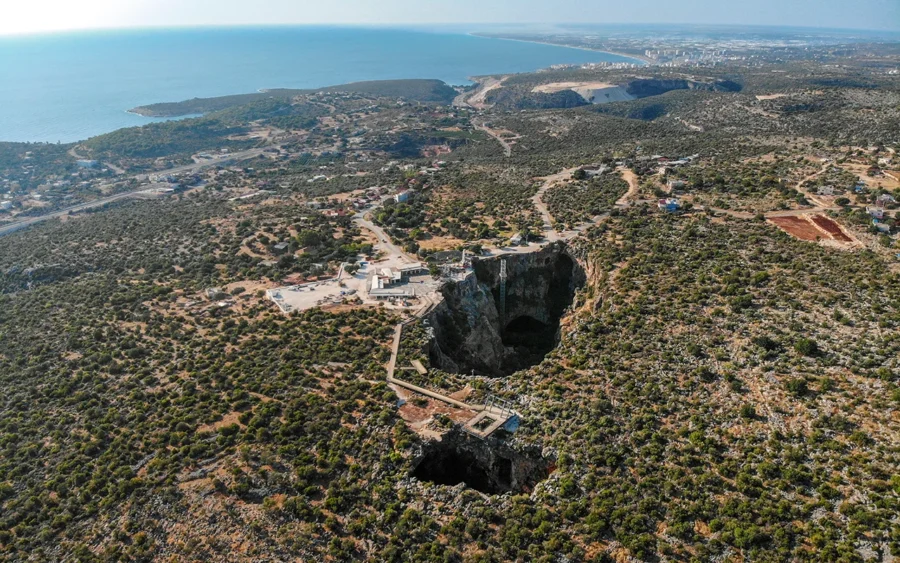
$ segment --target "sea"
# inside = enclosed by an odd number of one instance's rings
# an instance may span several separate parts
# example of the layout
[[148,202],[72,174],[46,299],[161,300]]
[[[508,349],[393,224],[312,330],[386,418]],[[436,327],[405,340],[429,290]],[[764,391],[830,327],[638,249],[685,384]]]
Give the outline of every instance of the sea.
[[366,80],[413,78],[435,78],[453,85],[469,84],[471,76],[532,71],[558,64],[639,61],[612,54],[539,44],[479,37],[459,32],[411,29],[309,27],[270,27],[262,28],[214,28],[99,31],[0,37],[0,141],[35,142],[73,142],[125,127],[142,125],[159,120],[128,113],[130,108],[153,103],[253,92],[271,88],[313,88]]

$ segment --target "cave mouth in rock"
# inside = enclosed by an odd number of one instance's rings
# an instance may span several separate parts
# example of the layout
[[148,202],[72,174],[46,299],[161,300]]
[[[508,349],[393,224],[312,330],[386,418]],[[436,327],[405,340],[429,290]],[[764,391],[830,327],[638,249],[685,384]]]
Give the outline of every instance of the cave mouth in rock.
[[[562,319],[575,301],[577,291],[588,281],[580,263],[565,251],[565,245],[555,245],[535,253],[473,261],[475,276],[462,283],[449,285],[444,288],[444,303],[427,319],[434,331],[434,337],[429,346],[428,353],[431,364],[449,372],[504,377],[540,364],[559,344]],[[507,276],[505,284],[500,275],[505,260]]]
[[521,315],[507,324],[501,335],[502,341],[504,345],[515,349],[516,355],[515,360],[507,361],[508,365],[504,366],[509,373],[540,363],[546,355],[550,353],[558,344],[558,327],[544,322],[527,315]]
[[495,475],[492,467],[485,467],[470,453],[456,449],[439,449],[428,453],[415,469],[413,475],[419,479],[441,485],[455,486],[463,482],[468,487],[487,494],[499,494],[511,490],[511,460],[507,460],[501,467],[497,467]]
[[473,442],[469,439],[449,439],[445,437],[444,441],[432,444],[421,460],[413,469],[412,475],[419,480],[447,486],[455,486],[463,483],[468,487],[486,494],[501,494],[509,492],[520,492],[532,489],[536,483],[547,478],[552,470],[551,464],[537,454],[532,455],[517,452],[513,450],[503,451],[494,450],[487,442]]
[[573,302],[578,288],[581,284],[576,282],[576,265],[572,258],[565,254],[560,254],[554,258],[547,258],[544,263],[545,273],[549,278],[546,293],[543,300],[543,310],[536,312],[546,321],[527,314],[520,314],[507,319],[500,332],[502,344],[515,350],[515,354],[507,355],[499,370],[506,375],[537,365],[559,344],[559,332],[561,319]]

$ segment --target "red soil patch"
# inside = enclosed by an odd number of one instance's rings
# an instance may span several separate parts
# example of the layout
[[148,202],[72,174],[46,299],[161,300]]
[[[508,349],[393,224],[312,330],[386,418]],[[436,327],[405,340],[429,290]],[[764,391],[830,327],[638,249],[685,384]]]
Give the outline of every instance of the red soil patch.
[[807,241],[815,241],[823,237],[823,233],[808,221],[800,217],[773,217],[768,220],[789,234],[799,239]]
[[843,242],[852,242],[852,239],[843,232],[838,224],[829,218],[820,215],[816,215],[811,218],[816,225],[824,230],[835,240]]

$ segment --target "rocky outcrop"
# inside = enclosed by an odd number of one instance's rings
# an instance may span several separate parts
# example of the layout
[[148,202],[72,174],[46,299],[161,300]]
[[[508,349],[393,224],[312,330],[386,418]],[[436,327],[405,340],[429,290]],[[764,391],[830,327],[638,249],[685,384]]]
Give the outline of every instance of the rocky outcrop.
[[697,90],[731,92],[736,92],[742,89],[740,85],[732,81],[707,81],[709,82],[681,79],[639,79],[631,82],[626,86],[626,92],[630,95],[636,98],[641,98],[660,95],[673,90]]
[[509,88],[503,88],[492,91],[488,96],[487,101],[499,109],[522,110],[545,109],[566,109],[589,105],[589,101],[581,94],[572,90],[564,90],[552,93],[530,92],[519,91]]
[[[503,257],[476,260],[473,272],[464,282],[446,284],[443,291],[443,301],[425,320],[435,331],[429,352],[432,364],[446,371],[467,373],[473,370],[477,373],[502,376],[538,363],[558,344],[560,320],[571,305],[577,289],[585,284],[586,276],[579,262],[571,256],[564,243],[555,243],[533,253],[509,255]],[[501,261],[507,261],[507,278],[504,315],[501,304],[500,277]]]
[[706,80],[647,78],[639,78],[620,84],[573,83],[572,88],[549,92],[538,91],[544,85],[531,89],[520,86],[506,86],[492,90],[487,96],[486,101],[498,109],[516,110],[572,108],[592,104],[605,104],[615,102],[625,102],[660,95],[673,90],[695,90],[725,92],[740,92],[743,86],[731,80]]
[[462,483],[469,487],[487,494],[500,494],[508,492],[528,492],[539,482],[547,478],[553,469],[552,460],[542,457],[540,448],[515,449],[508,445],[495,440],[487,441],[472,437],[457,428],[442,436],[442,440],[424,443],[413,461],[412,475],[420,480],[453,487]]

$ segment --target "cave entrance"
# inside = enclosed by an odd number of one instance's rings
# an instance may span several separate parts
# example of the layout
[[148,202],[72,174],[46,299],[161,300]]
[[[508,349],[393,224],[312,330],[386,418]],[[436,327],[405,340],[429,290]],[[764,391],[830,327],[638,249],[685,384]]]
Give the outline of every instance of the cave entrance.
[[509,373],[535,365],[541,362],[545,356],[555,348],[558,343],[558,319],[556,325],[546,323],[527,315],[521,315],[507,324],[501,336],[504,345],[515,349],[516,355],[505,362],[504,371]]
[[463,483],[468,487],[487,494],[499,494],[511,490],[512,464],[511,460],[501,458],[500,462],[485,464],[481,462],[471,453],[455,448],[441,448],[429,452],[414,470],[413,475],[418,479],[442,485],[453,486]]
[[[508,319],[500,332],[503,345],[513,349],[516,353],[507,355],[500,370],[505,374],[511,374],[516,371],[529,368],[540,363],[559,343],[560,320],[573,302],[578,285],[575,280],[576,265],[572,258],[563,253],[551,258],[549,256],[538,270],[538,276],[546,280],[546,291],[539,307],[519,301],[512,308],[513,316]],[[523,314],[516,315],[517,310]]]
[[547,478],[553,468],[551,462],[543,458],[537,450],[520,451],[467,437],[463,433],[451,432],[440,442],[430,443],[427,447],[425,454],[412,470],[412,475],[419,480],[447,486],[455,486],[463,483],[468,487],[486,494],[498,494],[529,491],[539,482]]
[[[475,373],[500,377],[538,365],[559,344],[561,320],[573,303],[577,291],[587,280],[579,263],[565,252],[564,246],[558,245],[534,253],[474,261],[475,279],[444,287],[444,305],[430,317],[435,335],[428,352],[433,366],[456,373]],[[501,279],[501,270],[507,271],[506,277]]]

